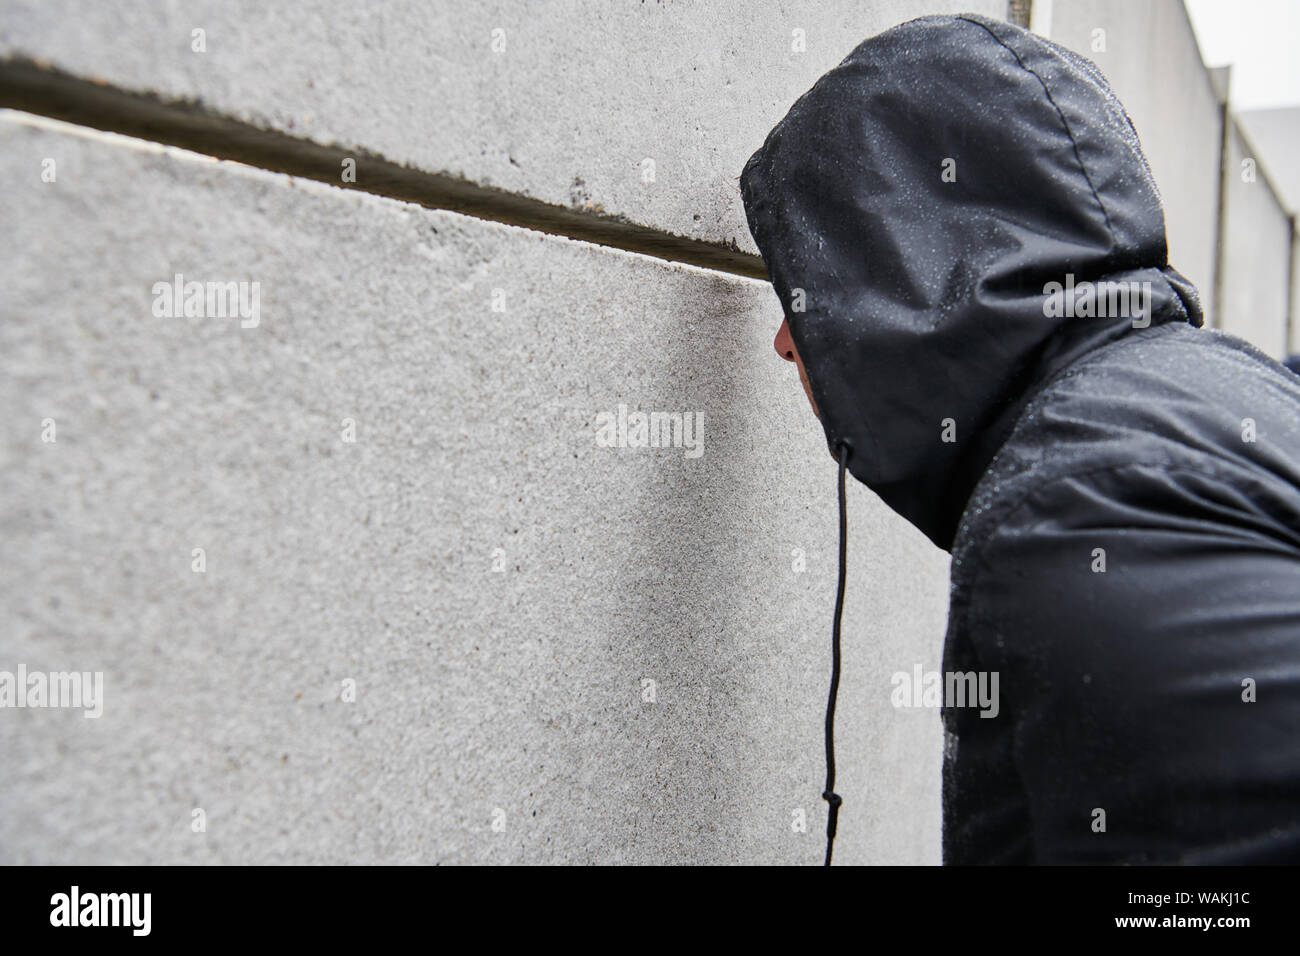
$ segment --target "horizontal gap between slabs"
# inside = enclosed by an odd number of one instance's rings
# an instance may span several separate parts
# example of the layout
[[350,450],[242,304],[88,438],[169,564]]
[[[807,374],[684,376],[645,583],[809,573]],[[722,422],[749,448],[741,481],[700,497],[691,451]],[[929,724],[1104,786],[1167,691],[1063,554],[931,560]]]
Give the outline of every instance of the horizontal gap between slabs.
[[[619,217],[575,210],[451,176],[413,169],[363,150],[330,146],[238,121],[190,100],[169,100],[77,77],[32,60],[18,58],[0,61],[0,106],[103,131],[117,133],[275,172],[411,203],[702,268],[762,280],[768,279],[761,257],[727,245],[666,233]],[[343,162],[355,160],[356,182],[342,181]]]

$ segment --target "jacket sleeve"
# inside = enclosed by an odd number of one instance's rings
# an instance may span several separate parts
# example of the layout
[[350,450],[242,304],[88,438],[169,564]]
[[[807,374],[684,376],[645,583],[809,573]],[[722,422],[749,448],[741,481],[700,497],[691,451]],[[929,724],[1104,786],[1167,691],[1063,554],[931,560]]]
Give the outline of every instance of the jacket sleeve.
[[1000,672],[1001,730],[1024,796],[1032,858],[1039,862],[1125,862],[1250,863],[1300,860],[1300,528],[1290,527],[1265,505],[1269,489],[1199,469],[1134,464],[1056,480],[1022,501],[980,551],[967,610],[968,634],[981,666]]

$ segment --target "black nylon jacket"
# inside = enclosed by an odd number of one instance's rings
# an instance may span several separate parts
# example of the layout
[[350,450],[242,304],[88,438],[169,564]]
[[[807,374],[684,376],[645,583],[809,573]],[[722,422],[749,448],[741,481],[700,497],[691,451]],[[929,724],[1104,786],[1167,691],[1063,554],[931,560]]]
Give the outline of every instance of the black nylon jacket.
[[[1093,63],[1014,25],[977,16],[933,16],[911,21],[865,41],[796,103],[744,168],[741,185],[748,221],[783,305],[833,451],[847,443],[850,472],[953,557],[944,672],[998,672],[998,716],[950,701],[944,705],[944,863],[1300,861],[1300,379],[1238,339],[1205,329],[1196,289],[1168,263],[1162,203],[1129,117]],[[1143,289],[1126,310],[1118,291]],[[1076,290],[1070,309],[1054,283]]]

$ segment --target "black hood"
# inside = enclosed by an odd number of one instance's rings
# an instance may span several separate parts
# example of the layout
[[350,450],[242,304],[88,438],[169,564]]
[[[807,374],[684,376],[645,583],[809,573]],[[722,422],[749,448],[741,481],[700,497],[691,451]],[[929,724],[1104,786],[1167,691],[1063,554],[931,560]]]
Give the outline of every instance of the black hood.
[[749,225],[783,305],[833,451],[846,442],[851,473],[941,547],[949,549],[969,495],[1038,384],[1089,351],[1132,332],[1134,318],[1048,318],[1044,308],[1047,283],[1151,283],[1148,323],[1203,322],[1196,289],[1168,263],[1162,203],[1130,119],[1094,64],[1017,26],[975,15],[922,17],[864,41],[794,105],[745,166],[740,183]]

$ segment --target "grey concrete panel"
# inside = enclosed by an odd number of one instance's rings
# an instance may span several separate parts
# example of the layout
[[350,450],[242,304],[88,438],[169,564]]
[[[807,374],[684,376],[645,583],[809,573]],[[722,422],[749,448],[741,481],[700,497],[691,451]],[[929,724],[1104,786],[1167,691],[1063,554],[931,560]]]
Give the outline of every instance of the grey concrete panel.
[[[823,0],[788,3],[607,2],[603,0],[461,2],[408,0],[380,3],[231,0],[159,4],[156,0],[9,0],[0,23],[0,55],[37,58],[67,72],[167,98],[187,98],[252,124],[334,145],[353,146],[423,170],[455,176],[568,207],[610,213],[670,232],[755,249],[745,223],[737,182],[743,163],[798,97],[866,37],[921,14],[967,10],[1004,17],[1006,0]],[[194,30],[202,30],[203,52],[195,52]]]
[[1300,106],[1290,107],[1244,111],[1238,114],[1238,120],[1245,134],[1259,151],[1261,164],[1265,168],[1279,195],[1285,208],[1294,214],[1300,210],[1300,165],[1295,161],[1300,152]]
[[[0,708],[0,863],[308,862],[819,862],[823,851],[822,724],[836,564],[835,469],[792,369],[771,351],[780,308],[769,286],[444,213],[7,113],[0,122],[1,217],[11,245],[0,263],[0,398],[7,409],[0,428],[0,671],[103,672],[103,710]],[[892,674],[940,667],[948,559],[862,488],[853,486],[840,735],[841,862],[937,863],[942,729],[937,710],[892,707]],[[619,408],[704,414],[703,449],[601,447],[596,417]],[[162,289],[177,274],[196,282],[259,282],[258,318],[168,315]]]
[[1279,360],[1287,354],[1287,317],[1291,288],[1291,223],[1265,175],[1252,145],[1234,122],[1230,133],[1226,157],[1224,263],[1222,277],[1223,329],[1250,342]]

